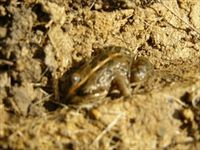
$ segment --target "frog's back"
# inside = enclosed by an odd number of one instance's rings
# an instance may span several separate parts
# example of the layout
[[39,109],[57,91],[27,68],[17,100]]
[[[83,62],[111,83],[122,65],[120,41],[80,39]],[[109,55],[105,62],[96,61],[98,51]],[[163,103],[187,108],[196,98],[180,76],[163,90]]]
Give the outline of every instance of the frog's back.
[[[132,61],[131,51],[129,49],[121,47],[115,46],[110,46],[102,49],[99,54],[98,54],[92,59],[84,65],[79,68],[72,76],[72,79],[75,79],[75,81],[71,88],[70,88],[68,93],[68,97],[71,97],[76,94],[77,91],[81,91],[86,94],[89,93],[95,93],[92,91],[97,91],[101,89],[109,89],[110,85],[112,81],[116,76],[117,74],[121,74],[125,78],[129,78],[130,76],[130,68]],[[107,82],[102,82],[105,81]]]
[[127,57],[133,58],[132,57],[132,55],[130,49],[124,48],[126,47],[114,46],[107,46],[109,47],[105,47],[103,50],[110,55],[110,54],[119,53],[124,56]]
[[112,61],[119,57],[123,58],[121,59],[126,59],[131,61],[132,59],[131,51],[128,49],[123,47],[117,46],[107,46],[109,47],[105,47],[101,50],[100,54],[98,54],[92,59],[87,63],[81,67],[80,68],[80,69],[76,72],[85,76],[96,67],[98,66],[98,70],[103,67],[105,67],[107,63]]

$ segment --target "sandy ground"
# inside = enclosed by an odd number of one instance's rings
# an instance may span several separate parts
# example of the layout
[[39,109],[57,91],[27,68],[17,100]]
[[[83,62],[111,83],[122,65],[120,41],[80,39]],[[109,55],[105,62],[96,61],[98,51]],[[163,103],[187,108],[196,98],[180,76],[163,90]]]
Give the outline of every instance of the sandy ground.
[[[44,0],[11,1],[7,0],[0,0],[0,7],[0,124],[0,149],[5,150],[12,149],[18,150],[23,149],[62,150],[66,149],[75,150],[97,149],[102,150],[139,150],[150,149],[197,150],[200,145],[200,0],[162,0],[158,1],[148,0],[55,0],[48,1]],[[60,80],[64,74],[80,62],[91,58],[95,49],[113,45],[129,48],[135,56],[143,56],[149,59],[154,67],[154,73],[139,88],[135,89],[131,98],[127,99],[119,98],[113,99],[106,97],[102,103],[91,109],[82,108],[78,106],[72,107],[61,103],[58,98],[64,94],[60,89]]]

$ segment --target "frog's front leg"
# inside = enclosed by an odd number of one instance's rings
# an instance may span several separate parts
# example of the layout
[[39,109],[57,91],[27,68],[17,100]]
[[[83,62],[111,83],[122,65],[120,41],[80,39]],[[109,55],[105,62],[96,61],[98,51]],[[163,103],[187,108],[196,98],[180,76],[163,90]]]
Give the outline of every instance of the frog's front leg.
[[115,83],[117,84],[122,95],[126,97],[130,97],[132,92],[132,90],[128,79],[127,76],[119,73],[116,73],[114,80]]

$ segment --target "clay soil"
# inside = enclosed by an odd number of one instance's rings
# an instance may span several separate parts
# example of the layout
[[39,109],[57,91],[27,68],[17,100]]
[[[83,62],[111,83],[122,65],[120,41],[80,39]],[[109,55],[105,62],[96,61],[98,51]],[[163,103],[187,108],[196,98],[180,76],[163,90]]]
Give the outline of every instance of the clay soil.
[[[153,149],[194,150],[200,149],[200,0],[163,0],[157,1],[149,0],[31,0],[0,0],[0,150],[20,150],[24,149],[35,150],[135,150]],[[82,107],[78,105],[70,106],[62,103],[62,95],[67,93],[59,89],[64,84],[69,85],[60,81],[64,75],[74,67],[78,68],[80,62],[85,61],[93,57],[95,50],[111,45],[125,47],[131,49],[134,55],[147,57],[154,67],[154,71],[146,82],[134,85],[132,97],[128,99],[121,97],[115,98],[107,97],[99,104],[89,108]]]

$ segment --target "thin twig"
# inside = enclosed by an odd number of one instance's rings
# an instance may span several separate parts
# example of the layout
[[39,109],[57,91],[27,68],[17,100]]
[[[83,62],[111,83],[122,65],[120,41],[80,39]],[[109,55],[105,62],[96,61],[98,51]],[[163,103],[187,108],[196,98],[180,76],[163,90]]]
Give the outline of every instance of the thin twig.
[[162,2],[159,0],[160,3],[169,11],[175,16],[183,22],[193,30],[200,35],[200,33],[195,27],[188,23],[184,20],[172,10],[166,5]]
[[174,100],[179,104],[184,107],[188,107],[188,105],[183,102],[178,98],[174,96],[167,94],[165,94],[163,95]]
[[109,131],[113,128],[113,126],[117,124],[117,123],[121,118],[121,117],[125,114],[121,113],[119,114],[118,114],[116,118],[101,132],[96,138],[93,142],[92,145],[96,144],[96,142],[97,144],[99,140]]
[[8,60],[2,59],[0,59],[0,65],[8,65],[13,66],[15,64],[13,62]]
[[96,1],[97,0],[94,0],[89,8],[91,10],[94,5],[95,5]]

